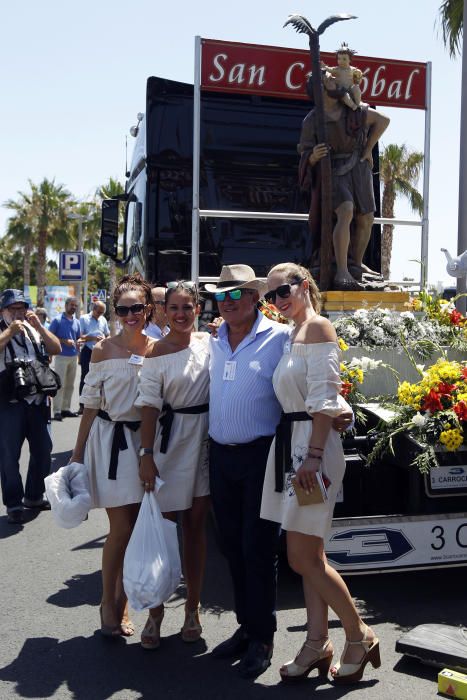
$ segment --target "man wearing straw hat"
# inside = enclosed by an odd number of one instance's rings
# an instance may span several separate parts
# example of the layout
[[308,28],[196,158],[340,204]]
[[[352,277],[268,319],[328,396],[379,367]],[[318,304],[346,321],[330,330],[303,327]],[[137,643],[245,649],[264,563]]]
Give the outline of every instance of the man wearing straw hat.
[[272,384],[272,375],[283,353],[284,344],[289,337],[289,327],[272,321],[257,311],[257,302],[267,287],[246,264],[223,266],[217,285],[207,284],[206,291],[213,292],[224,321],[211,341],[209,434],[210,438],[210,484],[213,506],[225,554],[228,561],[234,589],[235,610],[239,627],[233,636],[216,647],[211,654],[218,659],[244,655],[238,669],[243,677],[256,677],[270,665],[276,621],[275,607],[279,524],[260,519],[262,488],[269,449],[281,414],[281,408],[275,396]]

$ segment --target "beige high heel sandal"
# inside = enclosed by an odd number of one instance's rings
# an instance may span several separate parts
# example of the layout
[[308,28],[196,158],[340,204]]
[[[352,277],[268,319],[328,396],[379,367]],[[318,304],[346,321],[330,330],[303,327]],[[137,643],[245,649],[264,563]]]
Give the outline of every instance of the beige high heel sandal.
[[161,625],[164,615],[164,607],[158,616],[149,615],[144,628],[141,634],[141,645],[144,649],[151,650],[157,649],[160,645],[160,631]]
[[[333,654],[333,647],[330,639],[326,637],[323,645],[319,647],[314,646],[309,642],[320,642],[321,640],[313,640],[307,638],[293,661],[288,662],[281,667],[280,672],[282,680],[287,681],[294,681],[306,678],[313,669],[317,668],[321,677],[327,677],[332,662]],[[310,649],[316,654],[308,665],[300,665],[297,661],[300,655],[306,649]]]
[[[375,669],[381,666],[379,643],[377,636],[370,640],[366,639],[369,629],[367,625],[362,639],[358,641],[352,641],[346,640],[344,648],[341,657],[341,662],[336,665],[331,671],[333,679],[336,683],[351,684],[355,683],[361,680],[366,666],[369,661]],[[359,663],[342,663],[342,659],[344,658],[349,646],[356,646],[357,644],[364,648],[364,655]]]
[[198,641],[201,637],[202,629],[199,618],[199,606],[193,611],[188,611],[185,607],[185,620],[181,630],[181,637],[183,641],[189,643]]

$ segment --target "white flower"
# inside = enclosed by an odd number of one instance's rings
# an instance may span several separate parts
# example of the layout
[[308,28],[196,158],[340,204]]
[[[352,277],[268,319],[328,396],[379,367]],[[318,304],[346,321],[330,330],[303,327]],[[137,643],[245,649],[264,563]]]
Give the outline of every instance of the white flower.
[[348,338],[350,339],[354,339],[358,337],[359,335],[359,331],[355,326],[355,325],[349,323],[346,330]]
[[427,418],[418,412],[413,416],[412,421],[412,423],[417,427],[422,427],[425,423],[426,419]]
[[420,374],[424,373],[424,369],[425,365],[420,364],[416,364],[416,368]]
[[382,360],[375,360],[371,358],[367,357],[362,357],[361,360],[361,369],[365,372],[370,371],[375,369],[380,365],[382,364]]
[[362,321],[366,321],[368,318],[369,312],[365,309],[358,309],[353,315],[354,319]]
[[400,317],[403,319],[414,321],[415,319],[415,317],[413,313],[409,311],[404,311],[406,312],[401,312]]

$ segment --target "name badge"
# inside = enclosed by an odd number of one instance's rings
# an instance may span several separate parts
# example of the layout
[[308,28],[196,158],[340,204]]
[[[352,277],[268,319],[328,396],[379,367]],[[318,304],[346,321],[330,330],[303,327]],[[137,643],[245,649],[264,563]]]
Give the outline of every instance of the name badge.
[[127,363],[134,365],[139,365],[139,366],[143,365],[144,357],[136,354],[132,354],[129,359]]
[[289,340],[287,340],[284,345],[284,353],[290,353],[291,351],[291,341]]
[[223,380],[228,381],[232,381],[235,379],[236,369],[236,361],[225,361],[223,376]]

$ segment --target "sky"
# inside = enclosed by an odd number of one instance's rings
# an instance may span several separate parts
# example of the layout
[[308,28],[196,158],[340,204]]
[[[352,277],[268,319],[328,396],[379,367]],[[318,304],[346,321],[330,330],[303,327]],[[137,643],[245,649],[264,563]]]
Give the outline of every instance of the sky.
[[[457,227],[461,70],[461,58],[451,59],[443,44],[437,13],[441,0],[393,0],[389,2],[361,0],[327,1],[319,4],[302,0],[238,0],[234,3],[182,0],[175,3],[145,0],[130,4],[121,0],[81,0],[75,3],[50,0],[3,4],[0,50],[2,108],[0,112],[0,203],[17,196],[17,191],[28,190],[28,178],[38,183],[45,177],[65,185],[78,199],[86,199],[111,176],[124,182],[125,162],[125,138],[128,134],[129,159],[134,142],[128,131],[139,111],[144,111],[146,79],[152,75],[193,83],[194,36],[199,35],[206,38],[307,49],[306,38],[282,26],[290,13],[304,14],[315,27],[330,15],[344,11],[356,15],[358,19],[333,25],[321,38],[322,51],[333,51],[344,40],[362,55],[433,63],[429,217],[429,282],[456,283],[445,271],[445,259],[439,248],[446,247],[455,255],[457,248]],[[410,149],[423,151],[425,112],[417,110],[380,109],[392,119],[381,145],[405,143]],[[391,279],[400,280],[404,276],[419,278],[419,265],[411,259],[420,259],[420,228],[396,226]],[[415,219],[407,204],[400,200],[396,201],[396,217]],[[9,212],[0,207],[0,235],[4,232]]]

